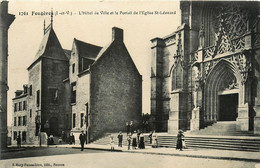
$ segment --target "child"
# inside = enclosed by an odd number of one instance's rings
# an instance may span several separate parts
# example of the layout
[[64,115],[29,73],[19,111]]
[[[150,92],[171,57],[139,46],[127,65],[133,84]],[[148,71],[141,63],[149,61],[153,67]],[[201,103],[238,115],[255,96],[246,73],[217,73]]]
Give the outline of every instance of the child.
[[110,140],[111,151],[114,151],[114,139],[113,135],[111,135]]
[[128,150],[130,150],[131,142],[131,134],[128,134],[127,143],[128,141]]

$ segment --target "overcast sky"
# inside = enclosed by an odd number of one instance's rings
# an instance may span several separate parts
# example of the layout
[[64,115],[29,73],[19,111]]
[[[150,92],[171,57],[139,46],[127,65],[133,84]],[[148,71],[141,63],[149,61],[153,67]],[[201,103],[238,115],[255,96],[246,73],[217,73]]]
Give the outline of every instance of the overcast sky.
[[[143,78],[143,113],[150,113],[150,69],[151,45],[150,40],[156,37],[163,37],[175,31],[180,24],[180,17],[179,2],[175,1],[131,1],[123,2],[101,1],[93,1],[89,2],[85,1],[47,1],[13,1],[9,2],[9,13],[13,14],[17,17],[9,29],[9,48],[8,67],[9,71],[8,78],[9,85],[8,98],[8,125],[11,125],[12,117],[12,100],[15,90],[22,89],[23,84],[28,84],[28,73],[27,68],[32,62],[42,40],[43,36],[43,23],[45,18],[47,26],[50,22],[50,15],[47,14],[53,9],[54,13],[60,13],[54,17],[54,29],[59,40],[63,48],[71,50],[72,46],[73,38],[97,45],[104,46],[110,42],[112,37],[112,27],[115,26],[124,29],[124,41],[129,52]],[[109,12],[103,16],[100,11]],[[79,15],[87,12],[89,12],[88,15]]]

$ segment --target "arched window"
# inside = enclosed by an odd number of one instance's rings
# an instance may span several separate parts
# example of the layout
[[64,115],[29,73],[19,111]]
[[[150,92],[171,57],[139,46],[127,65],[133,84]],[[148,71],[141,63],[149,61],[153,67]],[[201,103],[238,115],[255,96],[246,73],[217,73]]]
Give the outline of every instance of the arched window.
[[183,80],[183,69],[180,63],[180,61],[172,71],[171,75],[172,79],[172,90],[174,90],[181,89],[183,85],[182,86]]

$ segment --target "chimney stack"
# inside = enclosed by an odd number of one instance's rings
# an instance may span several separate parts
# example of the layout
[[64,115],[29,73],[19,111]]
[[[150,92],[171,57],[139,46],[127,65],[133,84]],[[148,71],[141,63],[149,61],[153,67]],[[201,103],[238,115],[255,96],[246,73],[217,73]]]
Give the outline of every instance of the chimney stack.
[[123,29],[117,28],[118,27],[113,27],[112,30],[112,40],[114,41],[115,40],[121,42],[123,42]]

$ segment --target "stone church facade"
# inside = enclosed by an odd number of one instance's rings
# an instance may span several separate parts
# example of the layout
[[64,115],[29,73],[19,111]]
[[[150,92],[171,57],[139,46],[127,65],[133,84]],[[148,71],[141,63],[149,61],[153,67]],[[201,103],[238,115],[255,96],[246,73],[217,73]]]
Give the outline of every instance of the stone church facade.
[[181,24],[175,32],[163,38],[155,38],[151,40],[152,44],[151,85],[151,112],[155,126],[157,131],[167,131],[174,134],[178,129],[189,130],[198,130],[219,121],[236,121],[237,129],[244,131],[252,131],[256,134],[260,134],[260,55],[260,37],[259,6],[258,2],[210,2],[180,1],[181,13]]

